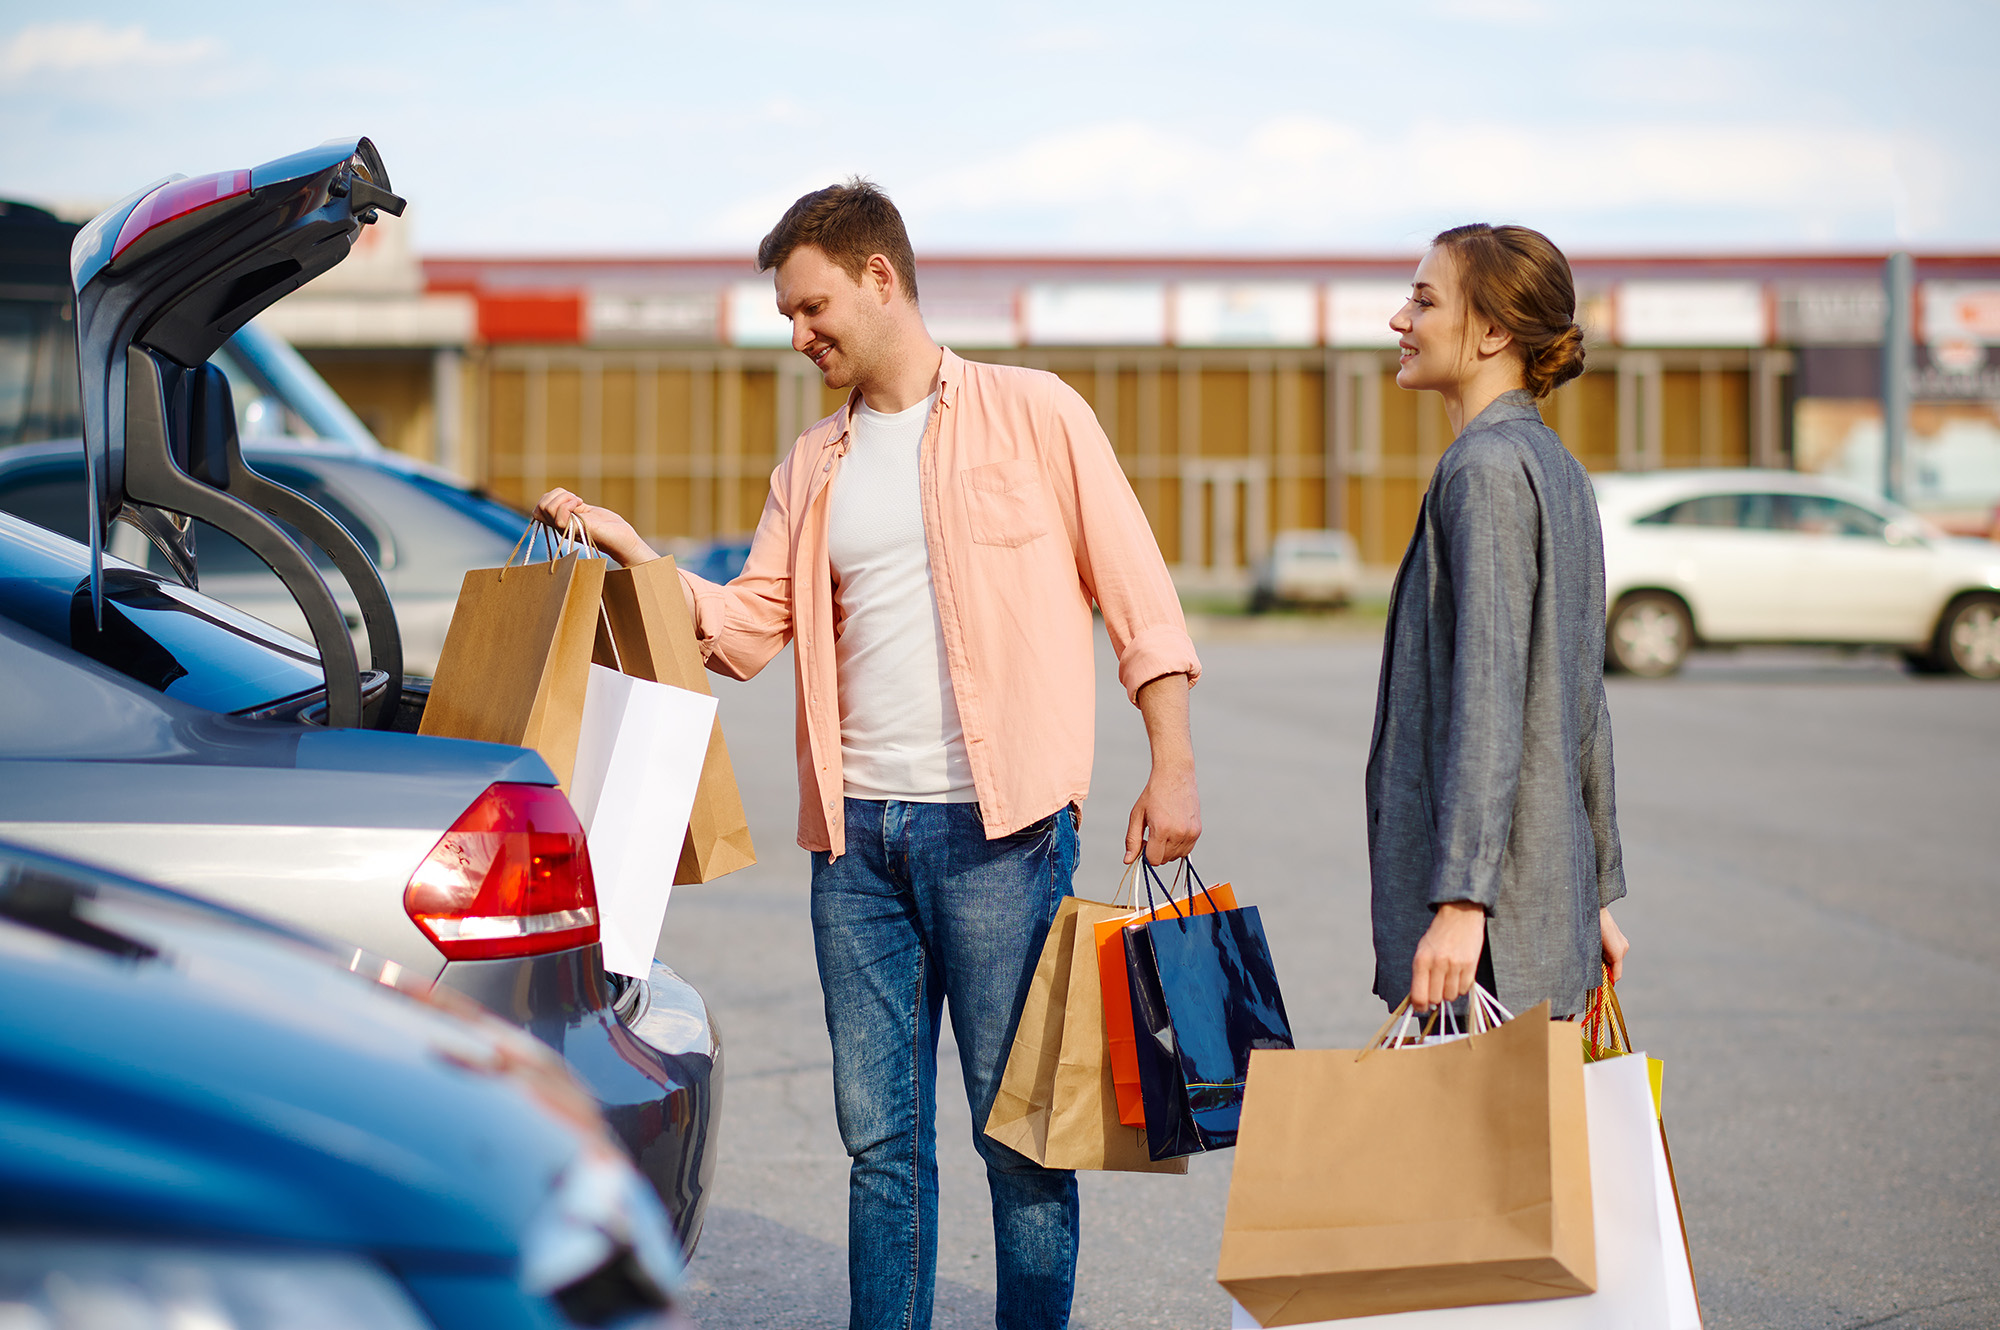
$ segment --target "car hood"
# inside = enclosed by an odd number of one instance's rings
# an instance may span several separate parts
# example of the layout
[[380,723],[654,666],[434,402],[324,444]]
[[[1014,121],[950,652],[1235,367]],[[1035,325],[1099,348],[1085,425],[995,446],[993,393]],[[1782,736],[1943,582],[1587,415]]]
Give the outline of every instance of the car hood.
[[564,1169],[584,1151],[609,1148],[588,1101],[539,1043],[487,1017],[428,1004],[347,972],[318,946],[214,906],[92,873],[80,888],[69,864],[0,846],[0,1008],[14,1015],[0,1025],[0,1223],[368,1249],[402,1269],[510,1269],[524,1230]]

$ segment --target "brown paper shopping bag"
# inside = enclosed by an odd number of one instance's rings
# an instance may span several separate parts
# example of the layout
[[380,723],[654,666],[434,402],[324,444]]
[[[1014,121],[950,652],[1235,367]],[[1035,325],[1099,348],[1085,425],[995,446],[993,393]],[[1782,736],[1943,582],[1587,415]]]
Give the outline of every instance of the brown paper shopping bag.
[[[600,627],[595,661],[628,674],[708,695],[710,690],[674,560],[666,556],[634,568],[609,570],[603,588],[604,623]],[[718,716],[711,731],[700,784],[674,880],[676,885],[706,882],[757,862],[754,847]],[[604,638],[606,628],[616,638],[616,650]]]
[[1166,1173],[1185,1173],[1185,1158],[1154,1162],[1149,1156],[1143,1129],[1120,1124],[1111,1073],[1092,925],[1099,920],[1130,912],[1130,908],[1067,897],[1063,900],[1045,941],[1017,1029],[1015,1041],[985,1129],[987,1135],[1047,1168]]
[[1577,1025],[1550,1021],[1546,1003],[1494,1029],[1465,1038],[1406,1049],[1261,1051],[1252,1054],[1216,1278],[1265,1327],[1405,1311],[1576,1296],[1595,1289],[1596,1276],[1581,1047]]
[[[573,769],[607,561],[574,550],[546,562],[518,564],[466,572],[418,732],[425,734],[519,745],[538,750],[566,791]],[[539,524],[522,537],[530,559]]]

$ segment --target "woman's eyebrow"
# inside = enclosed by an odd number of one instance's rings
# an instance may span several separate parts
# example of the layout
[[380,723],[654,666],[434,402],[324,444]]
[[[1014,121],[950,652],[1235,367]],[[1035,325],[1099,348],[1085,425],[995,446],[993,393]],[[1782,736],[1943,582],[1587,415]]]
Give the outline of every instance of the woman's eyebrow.
[[1433,290],[1431,284],[1424,282],[1414,282],[1412,285],[1412,292],[1423,292]]

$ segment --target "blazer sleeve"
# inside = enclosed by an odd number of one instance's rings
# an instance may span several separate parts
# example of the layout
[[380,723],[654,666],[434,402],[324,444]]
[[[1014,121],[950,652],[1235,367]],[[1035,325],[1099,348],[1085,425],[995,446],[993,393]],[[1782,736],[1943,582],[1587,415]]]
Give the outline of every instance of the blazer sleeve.
[[1583,754],[1582,793],[1595,844],[1600,909],[1627,895],[1616,814],[1611,722],[1601,674],[1596,679],[1596,704],[1594,726]]
[[1539,575],[1540,504],[1523,467],[1508,448],[1476,451],[1443,482],[1438,502],[1452,657],[1436,819],[1436,841],[1429,904],[1472,901],[1490,912],[1496,904],[1520,778],[1532,618]]

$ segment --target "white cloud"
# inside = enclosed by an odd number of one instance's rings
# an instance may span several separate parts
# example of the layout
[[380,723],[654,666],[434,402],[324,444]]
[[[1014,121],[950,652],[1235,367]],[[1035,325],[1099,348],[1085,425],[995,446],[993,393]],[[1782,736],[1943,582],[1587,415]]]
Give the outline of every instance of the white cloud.
[[140,24],[117,27],[93,20],[36,24],[21,29],[0,48],[0,75],[19,78],[44,73],[63,74],[96,73],[135,68],[161,68],[190,65],[219,54],[222,46],[213,38],[201,37],[176,42],[152,38]]

